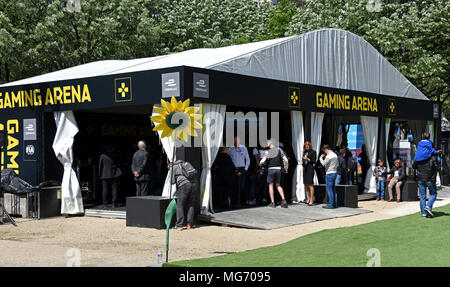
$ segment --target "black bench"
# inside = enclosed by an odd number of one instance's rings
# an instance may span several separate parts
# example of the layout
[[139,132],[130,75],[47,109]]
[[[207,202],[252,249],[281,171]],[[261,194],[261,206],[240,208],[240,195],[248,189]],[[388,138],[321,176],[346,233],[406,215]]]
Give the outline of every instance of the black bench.
[[[415,201],[419,200],[418,195],[418,184],[416,181],[408,180],[402,184],[401,189],[401,201]],[[385,187],[385,192],[384,199],[389,201],[388,182],[386,182]],[[396,191],[395,187],[393,187],[392,191],[394,200],[397,200]]]
[[[336,185],[336,189],[338,200],[338,206],[343,207],[358,208],[358,185]],[[314,185],[315,197],[315,203],[317,204],[324,203],[328,203],[328,194],[326,190],[326,184],[320,184],[318,185]]]

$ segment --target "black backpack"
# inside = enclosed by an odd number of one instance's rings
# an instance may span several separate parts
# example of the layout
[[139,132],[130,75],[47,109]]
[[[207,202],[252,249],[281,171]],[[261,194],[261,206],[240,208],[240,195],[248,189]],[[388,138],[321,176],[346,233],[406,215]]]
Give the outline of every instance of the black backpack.
[[195,181],[198,175],[198,171],[188,162],[182,162],[181,164],[180,162],[181,169],[184,177],[188,179],[188,180],[192,182]]

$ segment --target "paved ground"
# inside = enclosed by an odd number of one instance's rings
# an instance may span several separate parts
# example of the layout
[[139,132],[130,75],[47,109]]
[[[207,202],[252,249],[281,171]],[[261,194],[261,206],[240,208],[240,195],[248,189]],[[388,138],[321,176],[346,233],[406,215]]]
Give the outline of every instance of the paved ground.
[[[144,228],[126,227],[124,219],[108,219],[88,217],[78,217],[66,218],[59,217],[36,221],[28,219],[18,219],[19,227],[14,227],[10,224],[0,225],[0,266],[65,266],[76,259],[79,253],[81,266],[148,266],[156,263],[157,252],[164,250],[165,231]],[[419,202],[394,203],[371,201],[363,201],[359,203],[361,209],[369,210],[374,212],[347,217],[324,220],[272,230],[259,230],[216,226],[212,225],[203,225],[193,230],[177,231],[171,230],[170,255],[170,260],[180,260],[207,257],[279,244],[301,236],[325,229],[356,225],[418,212]],[[450,203],[450,189],[446,188],[439,193],[439,199],[434,206],[442,206]]]

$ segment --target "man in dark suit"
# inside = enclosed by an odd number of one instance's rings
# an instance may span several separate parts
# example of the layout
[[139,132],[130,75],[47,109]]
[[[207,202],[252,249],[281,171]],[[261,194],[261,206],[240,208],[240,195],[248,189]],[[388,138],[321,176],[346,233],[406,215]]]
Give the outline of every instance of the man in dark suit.
[[99,174],[102,181],[103,189],[103,204],[105,207],[108,203],[108,197],[112,189],[112,203],[113,207],[118,207],[118,193],[120,177],[123,174],[118,166],[119,162],[119,158],[118,154],[114,152],[114,148],[111,146],[106,147],[106,153],[101,154],[99,162]]
[[131,169],[135,179],[136,183],[136,196],[147,196],[149,193],[149,184],[151,177],[151,173],[149,153],[147,149],[146,143],[143,141],[139,141],[138,146],[139,150],[135,152],[133,156]]

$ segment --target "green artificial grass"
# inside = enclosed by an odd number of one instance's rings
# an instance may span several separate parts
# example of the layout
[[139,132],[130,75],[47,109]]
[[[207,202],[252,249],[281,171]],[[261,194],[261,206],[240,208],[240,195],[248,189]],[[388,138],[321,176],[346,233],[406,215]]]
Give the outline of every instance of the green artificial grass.
[[368,249],[377,248],[380,253],[380,263],[382,267],[407,266],[413,267],[424,266],[450,266],[450,205],[434,209],[435,218],[422,218],[419,213],[387,220],[383,220],[356,226],[326,230],[304,236],[279,245],[226,255],[209,258],[165,263],[163,267],[340,267],[344,266],[365,267],[370,259],[375,256],[371,254],[367,255]]

